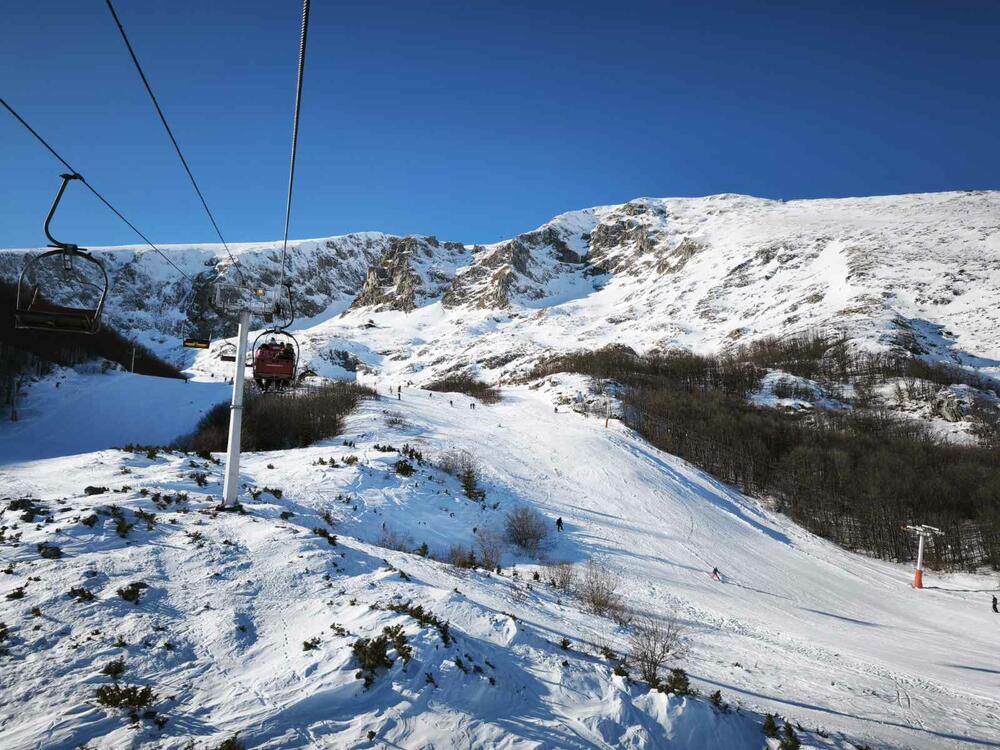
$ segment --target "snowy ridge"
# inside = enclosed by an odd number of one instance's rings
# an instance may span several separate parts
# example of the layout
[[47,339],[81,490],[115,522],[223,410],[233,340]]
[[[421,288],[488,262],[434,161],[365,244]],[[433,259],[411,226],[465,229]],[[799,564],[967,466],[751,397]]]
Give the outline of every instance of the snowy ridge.
[[[702,198],[650,199],[565,213],[533,231],[494,245],[470,246],[421,237],[399,238],[372,232],[292,243],[288,258],[299,317],[294,329],[306,339],[305,357],[315,369],[324,367],[325,352],[340,349],[357,355],[368,368],[423,383],[457,367],[473,369],[488,381],[512,376],[546,353],[622,343],[641,351],[678,347],[709,352],[765,336],[836,328],[865,348],[902,348],[993,372],[1000,360],[1000,296],[995,278],[1000,261],[1000,192],[977,191],[864,198],[778,201],[726,194]],[[187,330],[205,328],[215,337],[232,333],[209,309],[207,283],[230,264],[220,246],[165,246],[175,260],[201,284],[194,291],[155,254],[135,248],[96,251],[109,265],[115,288],[106,313],[111,324],[135,332],[158,353],[207,375],[216,369],[203,353],[195,364],[177,343]],[[274,284],[280,272],[279,243],[236,245],[237,256],[253,283]],[[24,251],[0,251],[0,275],[15,279]]]

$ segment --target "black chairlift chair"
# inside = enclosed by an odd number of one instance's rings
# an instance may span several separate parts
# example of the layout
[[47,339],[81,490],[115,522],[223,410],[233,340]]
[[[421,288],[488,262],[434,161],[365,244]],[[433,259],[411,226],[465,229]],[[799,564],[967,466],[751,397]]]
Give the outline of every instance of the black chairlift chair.
[[[74,244],[60,242],[52,237],[49,226],[69,182],[82,178],[76,174],[62,174],[63,181],[45,220],[44,231],[54,249],[35,256],[26,263],[18,279],[14,324],[16,328],[94,334],[100,329],[101,316],[109,287],[108,275],[104,265],[87,251]],[[91,304],[85,307],[61,305],[50,300],[37,283],[31,283],[32,275],[52,264],[48,259],[62,259],[61,274],[66,275],[72,272],[74,260],[78,259],[99,269],[103,283],[83,282],[97,290]],[[58,273],[51,273],[49,283],[55,284],[58,279]]]
[[235,345],[231,343],[225,343],[220,349],[217,355],[220,361],[227,362],[235,362],[237,350]]

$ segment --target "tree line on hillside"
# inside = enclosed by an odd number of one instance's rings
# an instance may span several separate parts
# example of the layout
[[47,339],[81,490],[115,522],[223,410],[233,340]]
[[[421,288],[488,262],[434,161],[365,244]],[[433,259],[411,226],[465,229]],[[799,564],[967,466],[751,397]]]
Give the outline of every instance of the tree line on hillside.
[[[889,378],[915,378],[943,385],[964,382],[986,388],[993,385],[973,373],[890,355],[851,352],[844,341],[812,335],[785,341],[770,338],[717,358],[683,353],[643,356],[621,346],[557,357],[537,367],[534,377],[567,370],[620,382],[625,422],[656,446],[685,459],[751,495],[774,499],[779,509],[811,531],[852,550],[893,561],[911,560],[915,555],[915,540],[900,527],[909,523],[927,523],[943,530],[926,555],[931,567],[970,568],[985,564],[1000,569],[1000,456],[988,446],[946,444],[933,436],[922,422],[898,419],[882,408],[864,401],[865,394]],[[775,368],[831,385],[849,383],[860,397],[849,411],[816,410],[805,416],[750,405],[746,397],[758,388],[767,368]]]

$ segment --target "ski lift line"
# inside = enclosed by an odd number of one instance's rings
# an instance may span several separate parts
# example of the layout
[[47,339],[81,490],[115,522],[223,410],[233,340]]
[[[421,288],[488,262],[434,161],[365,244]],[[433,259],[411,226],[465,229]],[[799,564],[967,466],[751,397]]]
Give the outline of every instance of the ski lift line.
[[126,47],[147,92],[189,179],[216,233],[235,267],[241,284],[245,282],[239,263],[228,246],[202,192],[199,187],[184,155],[171,129],[147,78],[120,20],[110,0],[106,0],[107,6],[118,28]]
[[283,239],[281,269],[279,288],[284,284],[285,266],[293,189],[301,99],[309,18],[310,0],[303,0],[302,21],[296,90],[291,153]]
[[185,272],[176,264],[157,246],[119,211],[81,175],[33,128],[11,106],[6,100],[0,97],[0,104],[26,129],[61,163],[72,173],[79,176],[81,183],[85,186],[108,208],[178,272],[190,281],[192,280],[191,276]]

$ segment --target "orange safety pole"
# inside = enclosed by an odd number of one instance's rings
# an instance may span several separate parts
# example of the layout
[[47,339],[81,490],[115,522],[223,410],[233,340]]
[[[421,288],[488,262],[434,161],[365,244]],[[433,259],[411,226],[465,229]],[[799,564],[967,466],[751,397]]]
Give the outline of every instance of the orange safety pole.
[[913,585],[914,589],[922,589],[923,557],[926,534],[918,532],[918,556]]

